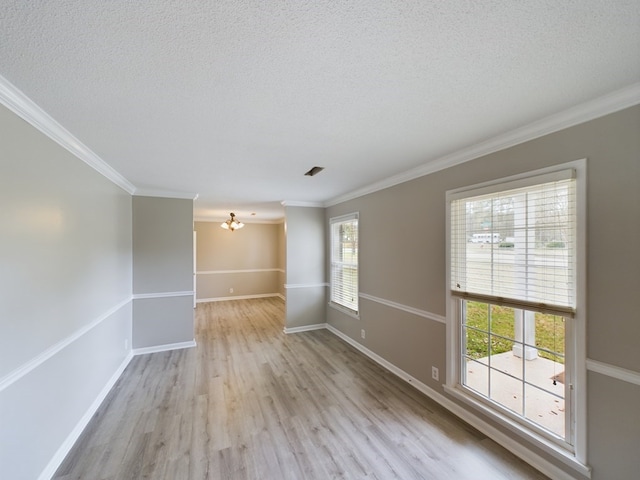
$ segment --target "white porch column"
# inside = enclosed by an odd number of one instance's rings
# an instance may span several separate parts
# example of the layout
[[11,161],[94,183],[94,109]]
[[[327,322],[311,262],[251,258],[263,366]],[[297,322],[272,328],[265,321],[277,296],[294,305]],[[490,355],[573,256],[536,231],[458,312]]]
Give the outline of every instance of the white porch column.
[[[514,343],[512,350],[513,354],[521,359],[524,355],[525,360],[532,360],[538,358],[538,349],[529,345],[535,345],[535,313],[533,312],[519,309],[515,309],[515,340],[523,343]],[[528,345],[523,348],[523,344],[527,344]]]
[[[518,286],[522,291],[522,297],[527,298],[528,285],[533,273],[525,266],[528,265],[527,257],[535,248],[535,228],[531,228],[527,221],[535,225],[535,211],[528,211],[531,198],[527,197],[532,194],[523,193],[514,197],[514,275]],[[515,340],[530,345],[535,345],[535,313],[520,309],[514,309],[515,319]],[[523,345],[515,343],[512,349],[513,355],[530,360],[537,358],[538,352],[536,348],[528,346],[523,349]]]

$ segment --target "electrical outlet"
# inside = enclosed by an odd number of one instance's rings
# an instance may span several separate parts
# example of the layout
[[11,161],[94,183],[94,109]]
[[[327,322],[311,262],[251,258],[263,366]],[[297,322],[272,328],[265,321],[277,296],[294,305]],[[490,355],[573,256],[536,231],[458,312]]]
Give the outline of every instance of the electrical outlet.
[[361,338],[364,339],[366,338],[366,333],[364,329],[361,329]]
[[229,291],[229,293],[234,293],[234,288],[230,288]]
[[439,370],[437,367],[433,366],[432,367],[432,376],[433,380],[439,381]]

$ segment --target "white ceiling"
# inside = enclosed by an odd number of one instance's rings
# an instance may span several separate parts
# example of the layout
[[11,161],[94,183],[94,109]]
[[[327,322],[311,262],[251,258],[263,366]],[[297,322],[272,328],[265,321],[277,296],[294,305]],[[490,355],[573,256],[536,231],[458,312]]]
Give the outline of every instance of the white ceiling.
[[[337,1],[323,0],[244,1],[174,0],[68,0],[46,1],[2,0],[0,7],[0,73],[138,189],[199,193],[195,206],[196,218],[222,218],[233,210],[241,220],[272,220],[283,216],[281,201],[323,203],[539,120],[640,81],[640,1],[611,0],[464,1],[382,0]],[[304,172],[316,165],[326,169],[316,177],[304,177]]]

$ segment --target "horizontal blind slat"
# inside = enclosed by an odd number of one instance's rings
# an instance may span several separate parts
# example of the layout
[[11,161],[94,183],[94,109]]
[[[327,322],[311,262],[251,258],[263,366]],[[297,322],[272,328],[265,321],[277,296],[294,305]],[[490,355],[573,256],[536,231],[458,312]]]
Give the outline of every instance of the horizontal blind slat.
[[552,305],[572,312],[575,305],[575,182],[569,174],[562,174],[566,179],[502,191],[495,189],[490,193],[474,195],[474,191],[465,192],[470,196],[457,197],[451,204],[451,292],[457,296],[474,295],[489,298],[507,298],[527,306],[540,305]]

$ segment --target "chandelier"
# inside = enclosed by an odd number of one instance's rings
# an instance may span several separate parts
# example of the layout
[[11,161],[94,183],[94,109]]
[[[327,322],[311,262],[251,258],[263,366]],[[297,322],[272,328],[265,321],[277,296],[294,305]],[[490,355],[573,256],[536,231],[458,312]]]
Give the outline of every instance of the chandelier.
[[235,218],[235,214],[234,213],[230,213],[230,219],[227,220],[220,225],[222,228],[233,231],[240,228],[244,227],[244,224]]

